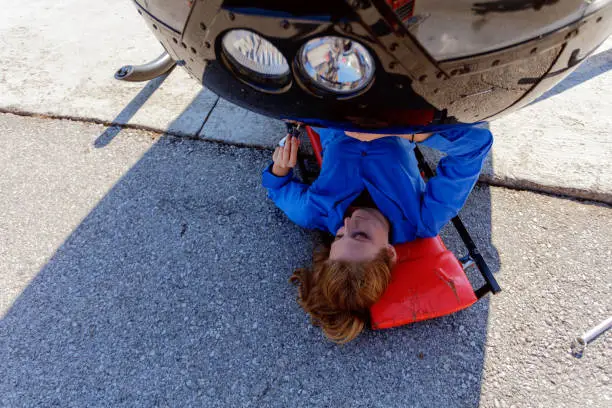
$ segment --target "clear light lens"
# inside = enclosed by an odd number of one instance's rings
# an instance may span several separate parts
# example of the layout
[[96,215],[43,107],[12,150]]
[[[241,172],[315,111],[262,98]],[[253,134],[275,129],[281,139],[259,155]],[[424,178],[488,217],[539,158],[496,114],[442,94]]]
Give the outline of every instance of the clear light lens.
[[224,52],[232,58],[234,62],[240,66],[261,75],[273,77],[279,77],[286,76],[289,72],[289,66],[286,59],[278,49],[268,41],[259,35],[251,31],[238,29],[230,31],[225,35],[222,41],[222,45]]
[[327,36],[314,39],[307,42],[301,49],[298,55],[300,66],[304,74],[317,85],[328,91],[343,94],[358,92],[364,88],[372,81],[374,74],[374,61],[371,55],[364,46],[350,39],[332,36]]

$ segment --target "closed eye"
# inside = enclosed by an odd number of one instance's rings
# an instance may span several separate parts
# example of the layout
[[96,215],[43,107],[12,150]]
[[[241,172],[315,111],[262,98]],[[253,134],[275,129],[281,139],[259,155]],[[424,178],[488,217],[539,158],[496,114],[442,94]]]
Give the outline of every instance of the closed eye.
[[[356,238],[360,238],[368,240],[371,238],[365,233],[360,231],[359,232],[355,232],[351,234],[351,238],[356,239]],[[336,241],[343,238],[344,236],[344,234],[337,234],[335,237],[334,241]]]

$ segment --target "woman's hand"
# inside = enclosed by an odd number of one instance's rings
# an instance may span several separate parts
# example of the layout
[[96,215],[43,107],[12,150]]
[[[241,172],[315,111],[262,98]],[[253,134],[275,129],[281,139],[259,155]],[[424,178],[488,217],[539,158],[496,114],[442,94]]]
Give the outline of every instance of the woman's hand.
[[284,146],[278,146],[273,153],[273,159],[274,163],[272,168],[272,172],[275,176],[282,177],[288,175],[290,171],[297,163],[297,156],[299,148],[299,139],[290,135],[287,135]]
[[368,142],[384,137],[391,136],[395,136],[399,137],[415,142],[421,142],[425,140],[433,134],[431,133],[402,134],[391,135],[387,134],[364,133],[358,132],[345,132],[345,134],[349,136],[357,139],[361,141]]

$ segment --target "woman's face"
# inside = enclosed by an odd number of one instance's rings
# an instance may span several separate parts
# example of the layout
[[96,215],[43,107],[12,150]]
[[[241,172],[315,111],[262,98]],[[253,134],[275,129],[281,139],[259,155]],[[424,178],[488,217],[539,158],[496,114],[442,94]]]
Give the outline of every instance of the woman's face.
[[344,225],[338,229],[335,239],[331,246],[330,255],[330,260],[352,261],[357,262],[373,260],[382,248],[388,247],[392,251],[395,258],[395,252],[388,239],[390,226],[387,220],[380,211],[370,208],[359,208],[353,212],[351,216],[344,219]]

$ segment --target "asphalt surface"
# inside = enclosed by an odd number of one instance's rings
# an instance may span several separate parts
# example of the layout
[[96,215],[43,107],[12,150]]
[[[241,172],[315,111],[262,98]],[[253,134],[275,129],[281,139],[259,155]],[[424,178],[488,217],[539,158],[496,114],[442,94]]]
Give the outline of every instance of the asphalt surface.
[[[596,340],[579,360],[570,354],[571,339],[610,315],[612,226],[609,206],[478,185],[461,214],[505,291],[455,315],[386,331],[368,331],[347,346],[328,343],[295,302],[295,289],[286,281],[294,268],[307,264],[317,235],[291,224],[265,197],[259,178],[271,152],[123,130],[102,144],[96,142],[109,131],[102,126],[75,122],[0,115],[0,375],[0,406],[7,407],[191,407],[602,407],[610,405],[610,334]],[[449,228],[442,233],[448,247],[461,252],[459,239]]]

